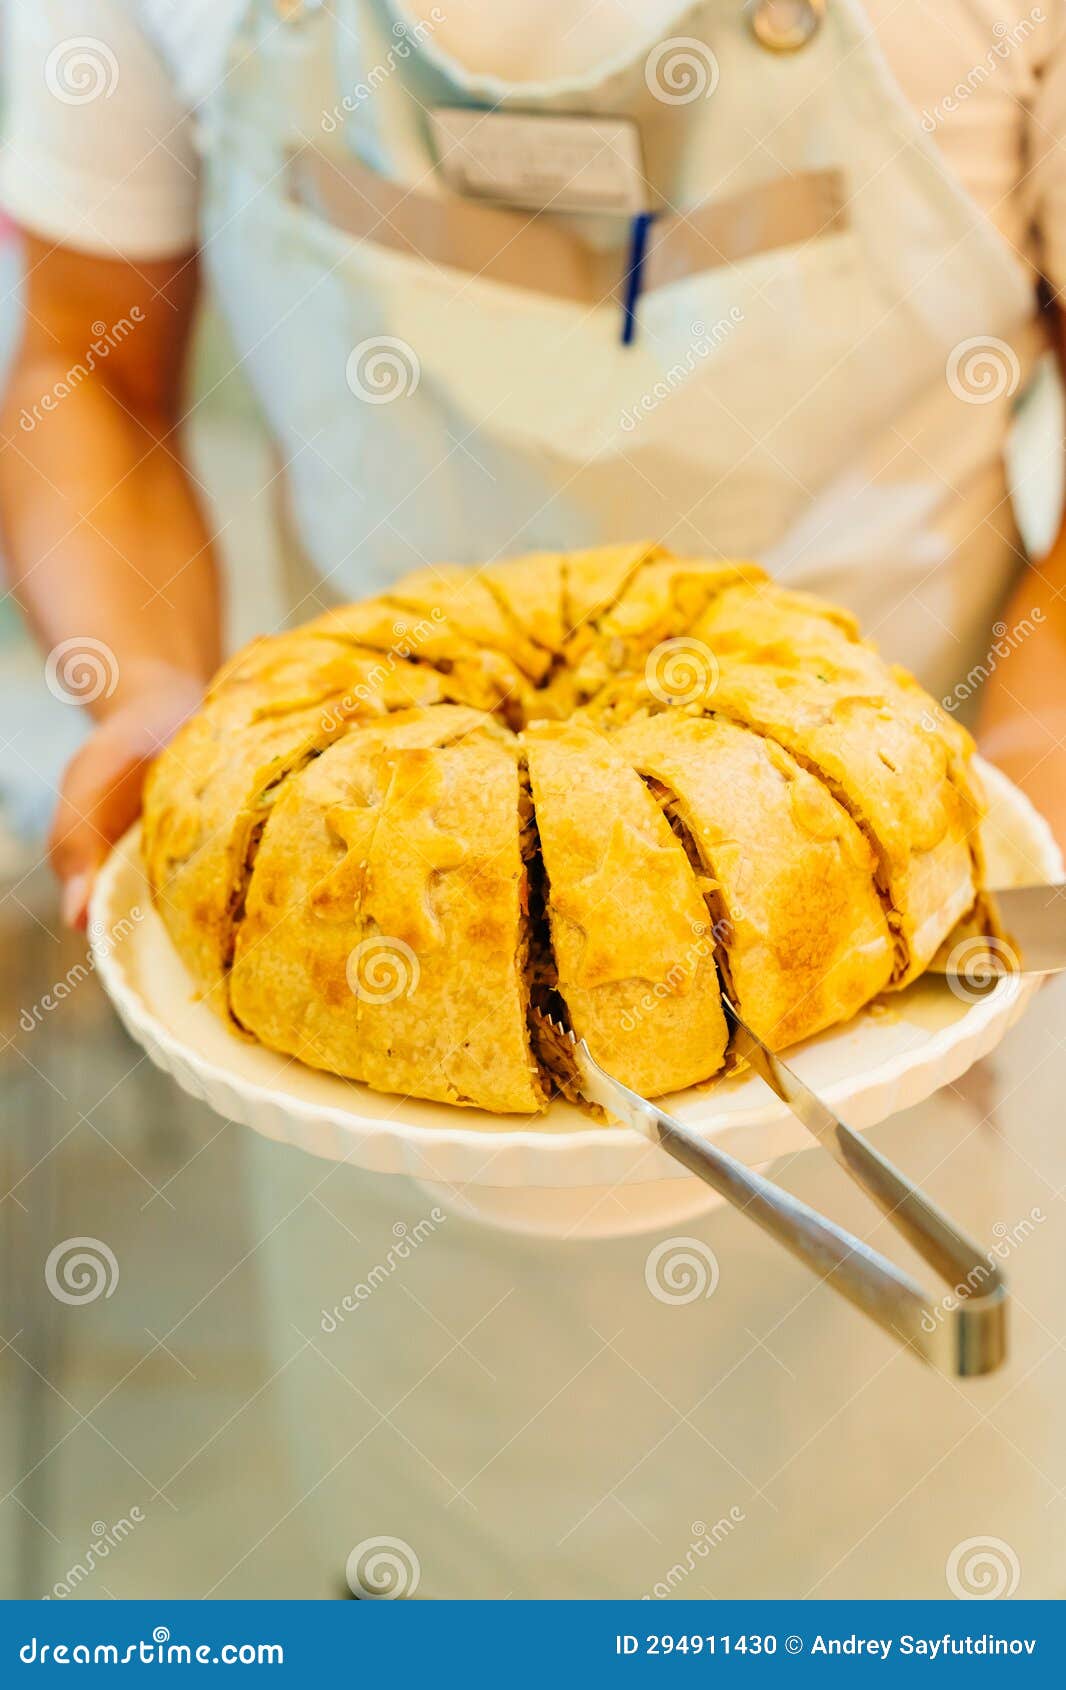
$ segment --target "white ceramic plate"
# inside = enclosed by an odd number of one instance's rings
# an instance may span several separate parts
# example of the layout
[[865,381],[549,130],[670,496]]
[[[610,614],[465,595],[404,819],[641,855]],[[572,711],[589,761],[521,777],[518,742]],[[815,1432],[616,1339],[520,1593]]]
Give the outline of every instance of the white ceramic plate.
[[[715,1194],[629,1129],[596,1126],[571,1105],[556,1102],[535,1126],[514,1118],[383,1096],[234,1036],[200,1001],[153,908],[142,872],[136,827],[116,848],[97,881],[90,914],[96,968],[129,1033],[184,1089],[223,1115],[317,1156],[379,1173],[412,1175],[450,1205],[512,1229],[582,1236],[614,1234],[684,1221],[715,1202]],[[1034,983],[1006,977],[979,1002],[962,1002],[942,979],[929,977],[851,1022],[796,1047],[789,1057],[803,1077],[860,1130],[925,1099],[993,1048],[1034,991]],[[664,1099],[667,1108],[753,1165],[809,1145],[804,1129],[758,1079],[749,1075]],[[1063,864],[1046,823],[1003,775],[982,764],[991,804],[985,832],[991,883],[1005,886],[1060,878]]]

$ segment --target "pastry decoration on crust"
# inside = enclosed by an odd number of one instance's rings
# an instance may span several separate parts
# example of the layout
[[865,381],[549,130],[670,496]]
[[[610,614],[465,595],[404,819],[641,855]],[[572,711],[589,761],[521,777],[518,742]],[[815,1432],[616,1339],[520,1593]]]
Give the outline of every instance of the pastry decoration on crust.
[[913,980],[979,898],[981,797],[968,736],[905,672],[883,662],[846,611],[772,584],[753,563],[673,557],[659,545],[639,544],[418,571],[379,599],[334,609],[299,630],[255,640],[221,669],[200,709],[150,769],[141,840],[157,910],[198,991],[240,1036],[384,1092],[527,1116],[543,1111],[555,1089],[535,1010],[560,1008],[603,1066],[653,1097],[711,1080],[729,1060],[721,988],[767,1042],[780,1049],[853,1017],[878,995]]

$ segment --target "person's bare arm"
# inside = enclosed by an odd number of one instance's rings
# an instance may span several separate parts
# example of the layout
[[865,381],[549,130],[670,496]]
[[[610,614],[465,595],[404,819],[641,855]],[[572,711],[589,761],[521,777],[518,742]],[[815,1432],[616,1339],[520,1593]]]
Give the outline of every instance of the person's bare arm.
[[[1066,852],[1066,511],[1058,535],[1045,557],[1033,563],[1022,575],[1002,615],[1011,648],[993,671],[985,685],[977,735],[982,751],[1026,792],[1052,825],[1060,845]],[[1066,319],[1059,317],[1060,358],[1066,370]]]
[[0,415],[0,507],[11,587],[48,653],[71,641],[66,667],[76,679],[78,646],[92,641],[100,675],[85,697],[98,725],[66,772],[50,841],[55,866],[65,884],[64,913],[80,922],[96,867],[138,810],[144,769],[150,756],[194,706],[220,655],[219,583],[209,534],[180,457],[176,435],[185,358],[196,297],[195,263],[189,257],[131,265],[48,245],[27,233],[24,329]]

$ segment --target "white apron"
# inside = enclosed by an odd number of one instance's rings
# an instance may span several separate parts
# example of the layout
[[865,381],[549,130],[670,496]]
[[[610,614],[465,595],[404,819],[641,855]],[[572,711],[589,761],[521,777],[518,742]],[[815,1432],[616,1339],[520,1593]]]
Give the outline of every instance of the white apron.
[[[985,472],[1033,353],[1030,284],[1002,240],[952,178],[892,82],[857,0],[830,0],[824,25],[802,52],[776,57],[754,41],[737,0],[679,6],[670,36],[564,85],[509,85],[467,74],[384,0],[338,0],[333,8],[255,0],[206,123],[206,255],[221,300],[287,466],[292,513],[306,556],[325,582],[299,604],[378,591],[414,565],[650,534],[684,551],[751,555],[858,608],[866,626],[940,690],[983,643],[1016,554],[1003,477]],[[419,1566],[418,1596],[940,1596],[953,1546],[983,1532],[1027,1550],[1026,1596],[1061,1592],[1065,1569],[1028,1469],[996,1472],[973,1403],[991,1403],[992,1383],[959,1390],[925,1373],[733,1214],[718,1210],[689,1229],[720,1263],[714,1297],[666,1305],[648,1292],[644,1267],[655,1236],[561,1243],[496,1232],[452,1213],[428,1223],[432,1200],[414,1185],[312,1160],[250,1137],[266,1286],[280,1358],[276,1388],[290,1393],[299,1505],[280,1529],[306,1533],[292,1595],[330,1594],[356,1544],[389,1537]],[[634,344],[622,346],[619,298],[565,297],[556,271],[525,287],[505,258],[471,268],[449,228],[425,113],[439,105],[636,116],[663,218],[692,219],[697,257],[639,297]],[[995,1151],[979,1136],[952,1157],[977,1120],[956,1096],[880,1135],[915,1172],[946,1162],[938,1192],[980,1236],[1002,1217]],[[789,1183],[863,1230],[863,1216],[838,1174],[815,1155],[794,1162]],[[608,274],[623,252],[619,220],[546,214],[547,228],[584,241]],[[967,342],[1005,365],[986,404]],[[783,245],[790,215],[822,191],[829,209]],[[691,98],[670,57],[679,46],[705,82]],[[392,1246],[421,1227],[419,1246],[386,1272]],[[300,186],[311,142],[319,201]]]
[[[857,0],[831,0],[824,24],[804,50],[779,57],[756,44],[738,0],[679,6],[674,34],[596,72],[556,85],[513,86],[469,75],[437,49],[431,28],[405,33],[391,0],[342,0],[336,9],[254,0],[227,79],[207,111],[206,259],[286,465],[296,529],[328,593],[347,597],[379,590],[403,570],[444,559],[469,563],[520,549],[575,548],[622,535],[657,535],[681,551],[755,555],[789,578],[851,604],[893,657],[904,657],[938,694],[981,653],[1017,553],[998,449],[1035,346],[1033,289],[1017,258],[940,161],[934,142],[899,95]],[[702,267],[640,298],[636,342],[623,348],[617,297],[597,304],[514,285],[507,241],[501,282],[479,256],[474,274],[437,261],[430,216],[443,197],[426,112],[471,103],[528,111],[633,114],[643,127],[648,169],[666,216],[685,214]],[[783,190],[786,208],[828,179],[830,205],[792,245],[773,245],[783,220],[758,197]],[[357,240],[344,228],[345,212],[366,203],[366,181],[344,194],[344,172],[353,162],[395,191],[399,202],[365,220],[374,238]],[[538,221],[624,256],[622,221],[547,214]],[[288,162],[307,142],[327,162],[325,191],[341,203],[336,218],[319,211]],[[704,232],[697,210],[709,203],[753,208],[756,239]],[[398,248],[397,223],[410,223],[428,258]]]

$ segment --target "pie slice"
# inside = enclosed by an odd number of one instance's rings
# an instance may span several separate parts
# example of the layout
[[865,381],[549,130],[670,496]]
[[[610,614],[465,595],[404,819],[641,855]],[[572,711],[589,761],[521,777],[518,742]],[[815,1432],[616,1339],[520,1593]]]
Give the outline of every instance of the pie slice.
[[580,650],[593,635],[588,626],[617,600],[630,579],[646,560],[670,555],[663,548],[649,541],[635,544],[598,547],[568,554],[564,560],[564,618],[568,638]]
[[503,1112],[538,1113],[547,1100],[530,1046],[526,968],[529,944],[527,867],[523,857],[520,771],[515,744],[497,730],[435,748],[405,748],[395,753],[366,855],[361,904],[362,936],[347,963],[348,978],[354,992],[359,1077],[378,1089]]
[[706,640],[718,656],[732,655],[760,661],[787,662],[799,651],[814,656],[820,651],[838,653],[842,645],[850,643],[864,649],[857,621],[849,612],[809,594],[784,588],[766,579],[730,585],[712,599],[692,625],[692,636]]
[[689,632],[717,595],[738,582],[758,583],[767,578],[756,564],[742,560],[687,559],[668,557],[647,562],[638,570],[612,608],[601,619],[599,625],[602,636],[621,642],[626,652],[650,650],[656,643]]
[[513,699],[517,708],[531,693],[529,679],[500,651],[478,646],[461,631],[453,617],[435,611],[423,616],[377,599],[332,609],[306,626],[308,635],[319,640],[350,642],[378,654],[371,667],[377,684],[397,671],[432,669],[439,675],[442,698],[484,710],[502,709]]
[[803,671],[824,683],[852,685],[882,698],[913,732],[940,738],[948,751],[948,775],[968,817],[967,830],[977,884],[984,882],[980,827],[986,803],[971,761],[974,745],[967,731],[936,703],[906,670],[886,663],[872,644],[862,639],[853,615],[814,596],[767,584],[753,587],[745,585],[728,589],[712,601],[693,631],[721,657],[734,656],[746,662]]
[[575,1031],[586,1040],[594,1057],[617,1078],[641,1092],[662,1094],[707,1079],[721,1067],[727,1042],[708,911],[696,873],[647,786],[619,753],[595,731],[568,724],[545,723],[532,727],[523,736],[547,890],[547,909],[560,993]]
[[395,710],[431,705],[449,699],[449,681],[430,665],[422,663],[389,662],[375,652],[334,641],[283,635],[253,643],[239,664],[213,685],[211,696],[242,691],[253,701],[251,720],[261,720],[336,700],[348,717],[381,716]]
[[688,844],[703,875],[723,978],[742,1017],[770,1047],[781,1049],[851,1016],[888,984],[894,968],[895,940],[873,880],[877,864],[873,851],[855,822],[824,786],[775,743],[721,718],[670,712],[632,722],[613,741],[641,775],[653,782],[666,814]]
[[922,971],[951,927],[973,907],[977,886],[972,841],[974,819],[971,796],[956,784],[954,752],[941,734],[927,731],[899,708],[898,691],[886,671],[865,670],[853,678],[840,673],[722,660],[709,707],[773,739],[826,784],[866,834],[878,858],[877,880],[898,937],[899,953],[894,983],[903,984]]
[[710,670],[714,659],[688,631],[717,595],[738,581],[764,580],[763,572],[748,562],[683,559],[660,555],[641,564],[616,601],[596,621],[596,639],[581,656],[577,669],[578,691],[587,699],[615,674],[653,668],[668,690],[675,668],[686,679],[692,664]]
[[541,679],[550,666],[550,655],[530,638],[519,619],[511,616],[501,605],[481,576],[482,571],[446,564],[414,572],[402,578],[387,594],[387,604],[431,620],[445,618],[469,641],[492,648],[510,658],[525,675],[534,681]]
[[305,768],[299,778],[288,783],[272,808],[259,845],[239,927],[229,985],[233,1013],[239,1024],[265,1043],[321,1069],[362,1078],[355,978],[369,923],[363,907],[369,856],[397,757],[409,748],[424,748],[485,730],[485,716],[473,710],[444,704],[431,710],[416,710],[357,728]]
[[248,864],[271,805],[282,784],[347,728],[349,717],[342,700],[325,700],[317,706],[258,718],[256,689],[215,693],[179,731],[164,756],[152,765],[145,785],[142,835],[147,875],[160,915],[198,988],[219,1014],[226,1014],[224,982],[236,913],[242,900]]
[[564,620],[564,556],[558,553],[536,552],[488,564],[481,573],[486,584],[498,598],[513,621],[525,628],[536,643],[553,655],[561,653],[566,635]]

